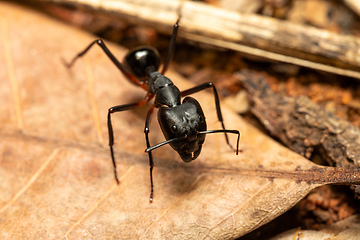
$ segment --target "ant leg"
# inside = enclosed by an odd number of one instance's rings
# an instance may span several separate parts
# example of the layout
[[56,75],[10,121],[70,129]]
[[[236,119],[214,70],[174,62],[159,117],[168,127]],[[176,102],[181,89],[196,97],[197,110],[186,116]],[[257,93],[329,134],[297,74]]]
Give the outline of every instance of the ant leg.
[[175,42],[177,37],[177,33],[179,26],[180,16],[179,18],[176,23],[175,23],[173,27],[173,31],[170,43],[169,51],[166,60],[164,62],[163,68],[161,72],[162,75],[164,75],[167,70],[174,53],[175,47]]
[[[212,87],[215,99],[215,102],[218,119],[221,123],[223,130],[226,130],[224,124],[222,115],[221,110],[220,103],[217,91],[214,84],[211,82],[207,82],[202,84],[201,84],[192,88],[182,91],[181,94],[182,97],[198,92],[208,88],[210,88]],[[229,145],[231,149],[236,150],[230,145],[229,141],[228,136],[226,132],[224,132],[227,144]]]
[[115,65],[130,81],[146,90],[147,92],[148,88],[145,84],[146,83],[140,83],[140,81],[132,74],[128,71],[122,63],[117,60],[117,59],[111,52],[107,47],[103,40],[102,39],[98,39],[94,41],[87,47],[73,58],[70,63],[65,63],[65,65],[69,68],[71,68],[78,58],[82,57],[83,55],[87,53],[90,48],[95,44],[99,45],[104,52],[108,57]]
[[109,108],[107,118],[108,133],[109,139],[109,144],[112,161],[114,169],[114,174],[117,184],[119,184],[118,175],[117,177],[116,163],[114,155],[113,147],[114,143],[114,137],[112,123],[111,118],[111,114],[117,112],[124,111],[137,107],[142,106],[152,99],[154,95],[152,94],[147,94],[144,100],[134,103],[120,105]]
[[[150,143],[149,138],[148,136],[150,131],[149,128],[151,114],[153,113],[155,106],[156,105],[152,105],[147,114],[146,120],[145,123],[145,127],[144,131],[145,135],[147,148],[149,148],[150,147]],[[153,171],[154,163],[151,152],[148,152],[149,159],[150,173],[150,181],[151,185],[150,198],[149,197],[150,203],[153,201],[153,177],[152,173]]]

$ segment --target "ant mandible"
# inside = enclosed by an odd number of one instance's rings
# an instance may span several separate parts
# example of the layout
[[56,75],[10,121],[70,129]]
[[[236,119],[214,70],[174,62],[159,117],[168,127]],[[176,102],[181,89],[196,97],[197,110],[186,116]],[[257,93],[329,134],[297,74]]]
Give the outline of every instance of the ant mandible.
[[[162,68],[161,72],[157,72],[160,66],[160,57],[158,52],[155,48],[148,46],[142,46],[134,49],[125,56],[123,64],[119,62],[115,56],[111,53],[101,38],[94,41],[86,48],[72,59],[70,63],[66,64],[69,68],[95,44],[99,45],[105,53],[115,65],[126,77],[130,81],[134,84],[144,89],[147,93],[144,99],[138,102],[116,106],[109,108],[107,116],[107,122],[111,157],[114,169],[115,180],[119,184],[116,168],[116,164],[113,147],[114,143],[114,137],[111,116],[113,113],[127,110],[142,106],[151,100],[155,97],[154,102],[149,109],[146,117],[144,130],[147,148],[144,152],[148,153],[150,169],[150,180],[151,184],[150,199],[151,203],[153,199],[153,178],[152,173],[154,165],[152,154],[152,150],[162,146],[168,144],[178,153],[184,162],[190,162],[196,159],[200,154],[205,138],[205,134],[224,132],[227,144],[233,149],[229,142],[227,133],[238,134],[236,149],[236,154],[238,155],[239,142],[240,134],[238,130],[229,130],[225,129],[217,90],[212,82],[207,82],[183,91],[179,90],[170,79],[164,76],[174,53],[175,43],[179,26],[180,17],[174,25],[168,54]],[[201,107],[198,101],[191,97],[185,97],[181,103],[181,98],[208,88],[212,88],[214,93],[217,116],[222,126],[222,130],[207,130],[205,116]],[[149,124],[154,108],[158,108],[158,122],[165,137],[166,141],[150,147],[149,136]]]

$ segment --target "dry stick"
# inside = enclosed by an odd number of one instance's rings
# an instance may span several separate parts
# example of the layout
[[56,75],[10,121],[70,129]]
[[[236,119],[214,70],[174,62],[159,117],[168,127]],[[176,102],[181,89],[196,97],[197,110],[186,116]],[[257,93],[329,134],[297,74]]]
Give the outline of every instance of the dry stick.
[[72,4],[76,6],[82,6],[107,16],[113,21],[117,18],[126,20],[132,23],[149,25],[161,31],[168,33],[180,13],[181,17],[179,35],[188,39],[242,52],[275,60],[298,65],[360,79],[360,50],[360,38],[342,35],[308,26],[301,25],[253,14],[244,14],[210,6],[203,3],[177,0],[169,1],[154,0],[142,1],[138,0],[128,1],[116,1],[104,0],[100,1],[88,0],[47,0],[52,2]]
[[344,1],[346,5],[350,8],[360,16],[360,1],[358,0],[346,0]]

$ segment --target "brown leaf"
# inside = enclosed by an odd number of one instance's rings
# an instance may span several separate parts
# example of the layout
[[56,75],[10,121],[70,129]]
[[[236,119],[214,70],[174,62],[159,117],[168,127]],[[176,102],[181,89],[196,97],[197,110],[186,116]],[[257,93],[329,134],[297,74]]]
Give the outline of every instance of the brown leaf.
[[327,239],[331,240],[352,239],[358,239],[360,236],[360,232],[359,215],[353,215],[353,216],[326,227],[318,231],[314,230],[305,230],[295,229],[289,230],[270,239],[273,240],[282,240],[303,239],[320,240]]
[[[311,162],[281,146],[262,134],[224,106],[222,108],[226,126],[230,129],[239,129],[242,133],[241,147],[243,152],[236,156],[225,143],[223,135],[208,135],[201,155],[194,163],[185,164],[168,145],[154,151],[156,166],[154,172],[155,195],[153,204],[149,203],[149,175],[148,158],[145,153],[144,126],[145,108],[114,114],[115,147],[120,185],[115,184],[107,140],[106,117],[108,108],[115,105],[139,101],[146,93],[127,82],[101,50],[96,46],[70,70],[65,67],[61,59],[69,60],[92,41],[94,37],[35,12],[9,3],[0,2],[1,29],[0,36],[0,51],[1,111],[0,172],[2,179],[0,186],[0,239],[88,239],[137,238],[162,239],[236,238],[264,224],[290,208],[315,187],[326,183],[360,181],[359,172],[349,172],[317,167]],[[202,103],[210,129],[219,129],[212,93],[202,92],[194,96]],[[164,140],[156,121],[152,120],[150,139],[153,145]],[[170,70],[167,75],[183,90],[192,85]],[[127,50],[109,43],[108,46],[121,60]],[[236,137],[231,136],[231,142],[235,144]]]

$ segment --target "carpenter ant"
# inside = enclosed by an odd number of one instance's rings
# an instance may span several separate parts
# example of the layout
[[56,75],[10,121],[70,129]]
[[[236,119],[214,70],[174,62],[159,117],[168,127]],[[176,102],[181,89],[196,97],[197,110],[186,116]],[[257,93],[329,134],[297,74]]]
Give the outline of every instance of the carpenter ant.
[[[107,118],[110,152],[114,170],[115,180],[119,185],[113,148],[114,142],[114,137],[111,119],[111,114],[135,108],[143,105],[155,98],[154,104],[152,104],[147,114],[144,131],[146,140],[147,147],[146,151],[149,157],[151,190],[150,195],[150,203],[153,199],[153,180],[152,173],[154,164],[151,151],[168,143],[178,153],[184,162],[190,162],[194,160],[199,156],[206,134],[224,132],[227,144],[233,149],[229,142],[227,133],[238,134],[236,149],[236,154],[238,154],[240,132],[236,130],[227,130],[224,125],[220,105],[218,94],[214,85],[212,82],[204,83],[181,92],[173,83],[170,79],[164,76],[174,52],[176,38],[179,24],[180,17],[173,27],[173,31],[168,54],[163,66],[161,72],[157,72],[160,66],[160,57],[158,51],[154,48],[147,46],[142,46],[134,49],[125,56],[123,64],[119,62],[107,47],[103,40],[99,39],[95,40],[86,48],[72,59],[70,63],[66,64],[69,68],[95,44],[99,45],[104,52],[121,72],[126,76],[129,81],[147,91],[145,98],[141,101],[129,104],[119,105],[109,108]],[[185,97],[181,103],[181,98],[208,88],[212,88],[214,93],[217,116],[222,126],[222,130],[207,130],[205,118],[203,111],[198,101],[191,97]],[[158,108],[158,121],[165,137],[166,141],[150,147],[149,136],[149,127],[150,117],[154,110],[154,108]]]

